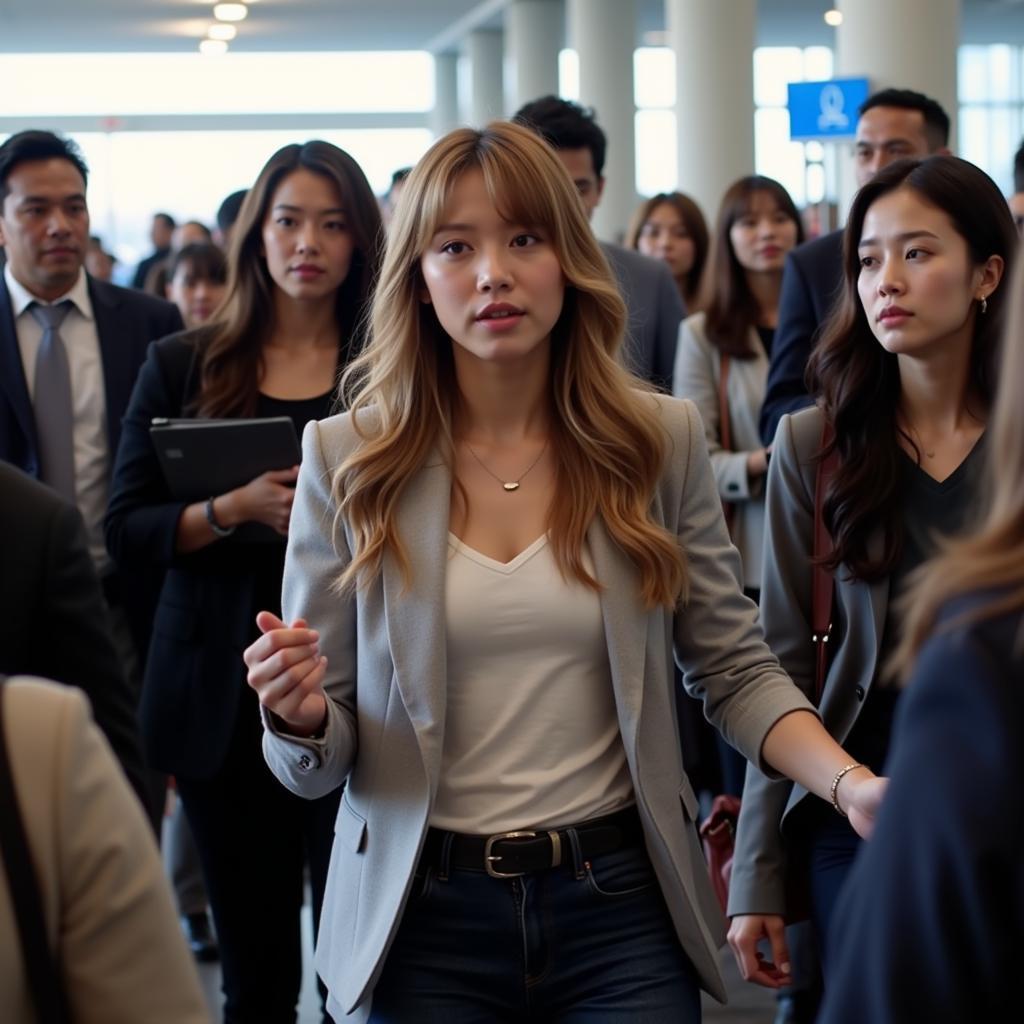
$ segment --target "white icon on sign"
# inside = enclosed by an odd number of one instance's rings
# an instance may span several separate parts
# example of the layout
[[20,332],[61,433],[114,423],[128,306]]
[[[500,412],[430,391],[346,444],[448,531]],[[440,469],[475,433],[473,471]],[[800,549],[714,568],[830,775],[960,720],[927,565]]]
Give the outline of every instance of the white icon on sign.
[[845,100],[842,91],[837,85],[829,84],[822,89],[820,96],[820,105],[821,111],[817,120],[818,128],[823,131],[834,129],[845,129],[849,127],[850,121],[849,117],[844,111]]

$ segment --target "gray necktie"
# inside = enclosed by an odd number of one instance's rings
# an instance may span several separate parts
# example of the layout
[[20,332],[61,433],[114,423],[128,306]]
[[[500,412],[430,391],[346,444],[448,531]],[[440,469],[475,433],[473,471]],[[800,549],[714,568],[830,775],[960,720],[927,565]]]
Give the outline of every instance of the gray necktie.
[[44,330],[36,360],[33,406],[38,438],[41,479],[73,504],[75,500],[75,483],[72,392],[69,364],[66,349],[59,328],[73,306],[69,300],[55,305],[30,304],[29,311]]

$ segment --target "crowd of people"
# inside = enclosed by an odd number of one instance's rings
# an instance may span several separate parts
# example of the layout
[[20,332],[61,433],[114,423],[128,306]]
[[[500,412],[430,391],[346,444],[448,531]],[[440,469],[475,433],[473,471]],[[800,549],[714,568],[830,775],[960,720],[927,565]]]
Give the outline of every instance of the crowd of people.
[[[326,141],[288,144],[219,209],[216,230],[160,212],[130,289],[111,285],[112,258],[89,232],[86,165],[70,140],[25,130],[0,145],[0,544],[4,544],[0,673],[20,677],[0,687],[0,773],[14,793],[0,816],[0,1016],[14,1020],[194,1022],[210,1015],[189,958],[220,959],[225,1022],[294,1022],[302,975],[300,911],[309,880],[323,1020],[341,1022],[700,1021],[700,990],[725,998],[717,951],[728,938],[743,978],[779,992],[779,1021],[953,1021],[1009,1018],[1024,876],[1013,840],[1024,620],[1024,270],[1013,206],[984,172],[948,152],[949,118],[931,98],[887,88],[861,106],[853,155],[859,186],[845,228],[807,242],[802,215],[781,183],[752,173],[726,186],[713,221],[683,191],[655,195],[638,208],[622,245],[597,240],[588,221],[602,198],[607,140],[592,111],[550,95],[525,105],[512,119],[444,135],[377,200],[355,159]],[[154,425],[251,420],[285,425],[296,455],[249,476],[185,496],[155,440]],[[695,827],[716,792],[742,797],[725,915],[711,887]]]

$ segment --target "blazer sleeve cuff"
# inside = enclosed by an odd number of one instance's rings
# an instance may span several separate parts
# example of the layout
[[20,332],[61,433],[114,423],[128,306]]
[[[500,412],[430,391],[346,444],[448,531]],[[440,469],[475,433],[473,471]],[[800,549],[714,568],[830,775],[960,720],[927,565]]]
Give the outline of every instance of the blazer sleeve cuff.
[[748,758],[768,779],[777,780],[786,778],[765,760],[762,753],[765,739],[774,726],[785,716],[796,711],[808,711],[820,719],[819,711],[787,676],[778,676],[770,683],[759,686],[754,694],[746,700],[744,710],[744,735],[756,738],[756,748],[744,752]]

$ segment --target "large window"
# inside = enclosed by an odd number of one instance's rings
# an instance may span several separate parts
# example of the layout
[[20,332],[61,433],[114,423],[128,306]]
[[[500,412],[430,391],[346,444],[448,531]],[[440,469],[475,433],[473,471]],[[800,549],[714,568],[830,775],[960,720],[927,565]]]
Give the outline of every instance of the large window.
[[149,249],[147,236],[152,212],[164,209],[180,219],[196,218],[210,225],[220,201],[232,191],[249,186],[266,160],[280,146],[319,137],[346,149],[360,164],[375,192],[384,193],[394,169],[414,163],[432,142],[426,119],[434,101],[433,60],[428,53],[245,53],[210,59],[196,54],[0,54],[0,81],[17,83],[17,88],[0,90],[0,140],[10,132],[38,124],[66,132],[81,145],[91,171],[89,194],[92,229],[119,258],[121,279]]
[[983,168],[1007,195],[1013,190],[1012,172],[1013,155],[1024,137],[1024,46],[996,45],[964,45],[958,51],[959,155]]

